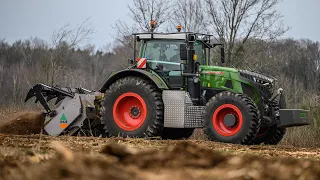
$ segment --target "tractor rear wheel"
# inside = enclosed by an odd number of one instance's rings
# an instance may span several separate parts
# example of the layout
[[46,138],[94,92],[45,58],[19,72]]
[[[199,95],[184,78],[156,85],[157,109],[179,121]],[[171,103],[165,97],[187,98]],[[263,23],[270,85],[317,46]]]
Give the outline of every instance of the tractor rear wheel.
[[260,130],[253,142],[253,144],[260,144],[264,143],[266,145],[276,145],[280,143],[280,142],[283,138],[286,132],[286,129],[284,128],[279,128],[276,126],[271,126],[273,127],[265,128],[260,128]]
[[226,91],[218,94],[212,97],[207,103],[204,118],[204,132],[209,140],[228,143],[241,144],[251,144],[259,130],[260,124],[259,111],[257,107],[253,101],[247,96],[243,94],[237,94],[230,92]]
[[186,139],[190,138],[193,134],[194,130],[194,128],[164,128],[163,130],[162,139],[171,139],[173,140]]
[[145,137],[160,136],[163,128],[163,103],[161,93],[152,83],[138,77],[126,77],[118,80],[110,86],[108,90],[106,90],[102,104],[101,121],[104,125],[104,129],[109,136],[134,137]]

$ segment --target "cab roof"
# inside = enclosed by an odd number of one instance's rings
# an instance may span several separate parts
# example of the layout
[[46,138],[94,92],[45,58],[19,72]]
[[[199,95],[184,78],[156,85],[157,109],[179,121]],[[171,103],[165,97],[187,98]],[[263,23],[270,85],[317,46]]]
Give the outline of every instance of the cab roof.
[[144,40],[145,39],[166,39],[183,40],[187,40],[189,35],[195,35],[195,36],[197,40],[202,39],[200,40],[210,39],[211,35],[212,37],[213,35],[197,33],[189,32],[178,32],[176,33],[138,33],[132,34],[138,39]]

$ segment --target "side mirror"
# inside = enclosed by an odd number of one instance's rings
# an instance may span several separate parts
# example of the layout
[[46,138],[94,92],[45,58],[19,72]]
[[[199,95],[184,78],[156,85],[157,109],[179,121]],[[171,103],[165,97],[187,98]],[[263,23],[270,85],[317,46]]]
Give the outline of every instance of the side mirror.
[[223,46],[221,48],[221,63],[225,63],[225,50]]
[[187,60],[187,48],[186,44],[180,44],[180,59],[183,60]]

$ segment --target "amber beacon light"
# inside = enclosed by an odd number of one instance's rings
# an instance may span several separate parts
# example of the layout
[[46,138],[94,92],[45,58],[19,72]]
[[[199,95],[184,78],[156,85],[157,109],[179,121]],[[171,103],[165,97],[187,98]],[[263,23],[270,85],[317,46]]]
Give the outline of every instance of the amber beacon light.
[[177,27],[178,32],[180,32],[182,28],[181,24],[180,26],[179,24]]

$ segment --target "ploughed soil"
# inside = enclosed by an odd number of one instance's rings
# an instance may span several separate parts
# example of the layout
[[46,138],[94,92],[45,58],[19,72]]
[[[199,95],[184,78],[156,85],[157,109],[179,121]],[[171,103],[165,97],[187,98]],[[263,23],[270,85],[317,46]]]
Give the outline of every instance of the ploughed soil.
[[246,146],[220,143],[201,140],[182,140],[178,141],[170,140],[115,138],[73,137],[68,136],[52,137],[39,134],[43,116],[36,113],[24,113],[0,125],[0,179],[105,179],[173,179],[177,180],[184,179],[309,179],[320,179],[320,149],[300,148],[285,146],[267,146],[263,145],[255,146]]

